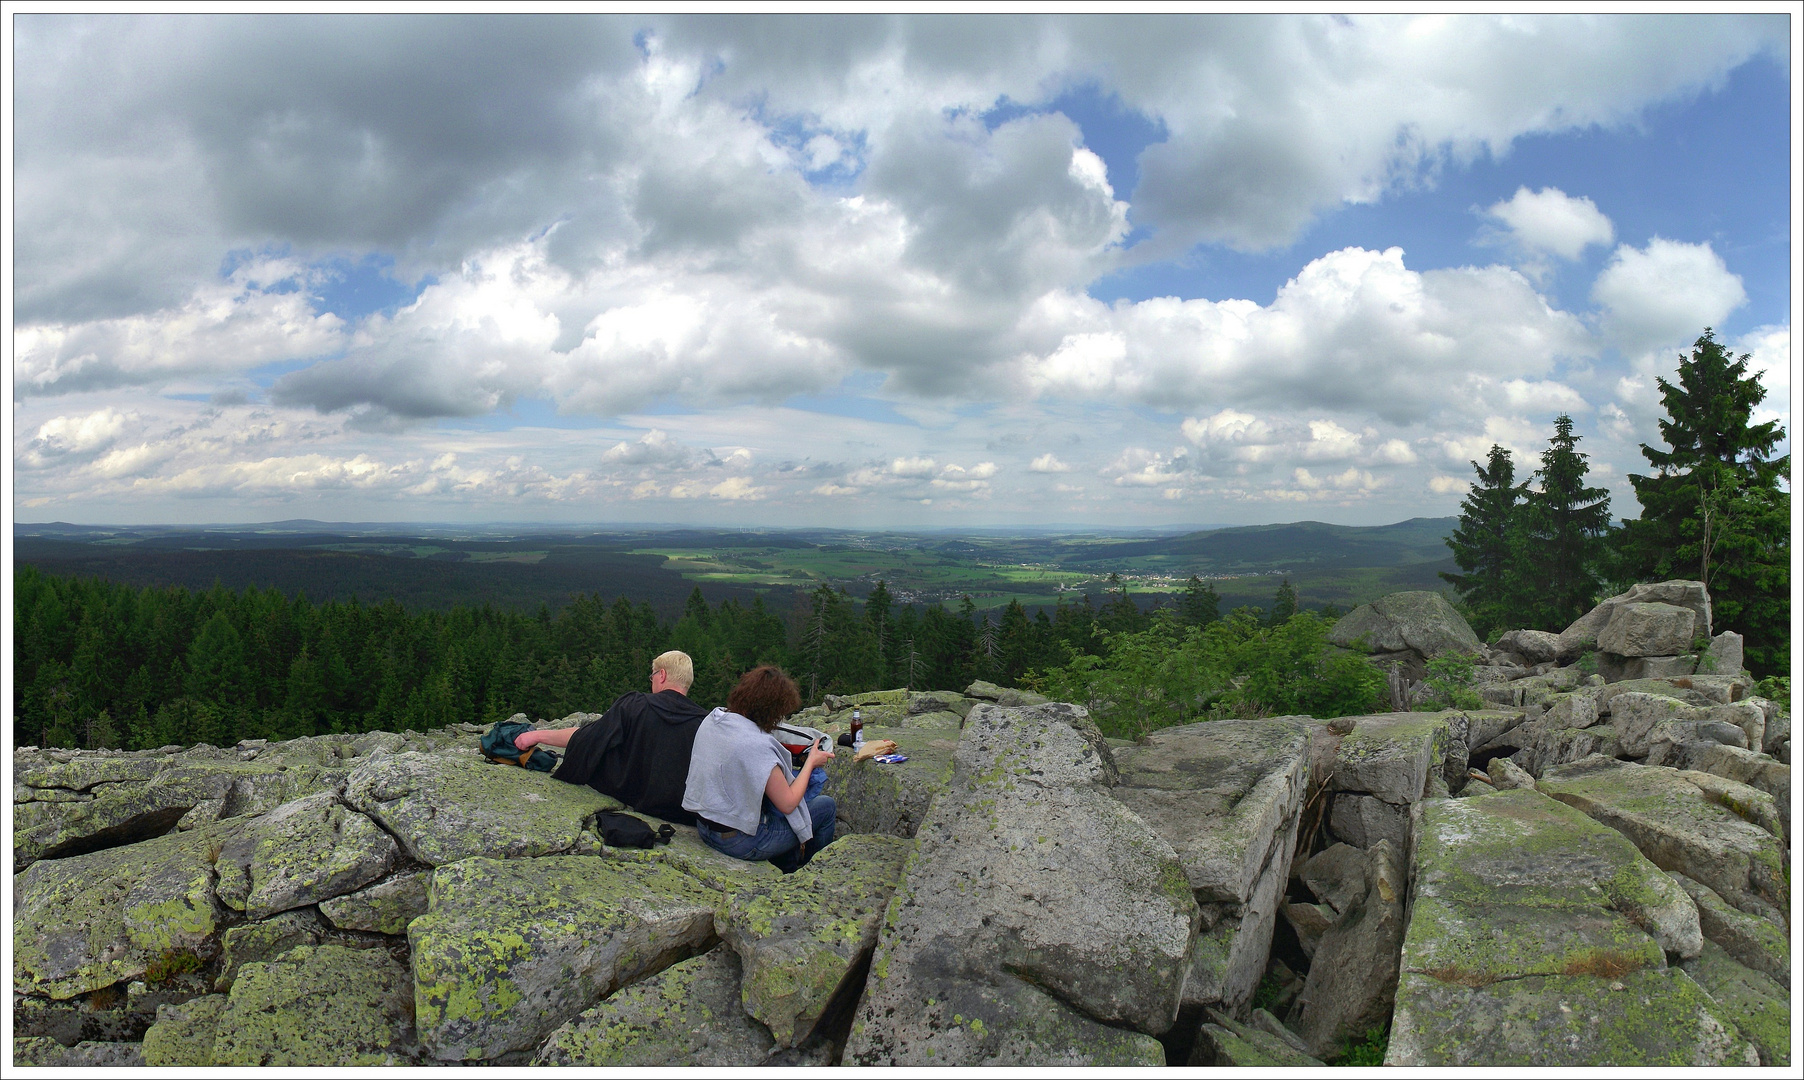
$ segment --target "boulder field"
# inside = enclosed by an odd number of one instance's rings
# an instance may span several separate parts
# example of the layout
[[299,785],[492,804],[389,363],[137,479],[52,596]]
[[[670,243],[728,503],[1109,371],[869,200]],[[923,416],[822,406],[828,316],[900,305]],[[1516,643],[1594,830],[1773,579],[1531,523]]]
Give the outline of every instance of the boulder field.
[[[686,829],[652,850],[607,848],[594,824],[613,799],[480,757],[477,726],[128,752],[22,748],[14,753],[13,1065],[403,1065],[1318,1065],[1337,1061],[1439,1066],[1790,1065],[1789,708],[1752,696],[1731,634],[1708,638],[1708,595],[1670,581],[1610,599],[1563,635],[1517,630],[1488,648],[1419,596],[1371,606],[1352,626],[1394,665],[1453,649],[1473,655],[1487,709],[1224,720],[1159,730],[1133,743],[1105,738],[1081,707],[979,682],[963,693],[891,691],[832,698],[796,719],[835,733],[858,707],[870,738],[893,738],[910,760],[899,765],[835,758],[826,790],[839,801],[840,837],[795,875],[717,855]],[[1622,650],[1693,648],[1662,666]]]

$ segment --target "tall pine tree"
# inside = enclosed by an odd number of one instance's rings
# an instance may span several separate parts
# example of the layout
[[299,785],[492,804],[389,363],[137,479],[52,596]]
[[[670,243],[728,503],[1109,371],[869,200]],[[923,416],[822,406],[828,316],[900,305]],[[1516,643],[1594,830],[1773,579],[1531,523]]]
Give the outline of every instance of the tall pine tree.
[[1564,413],[1555,419],[1555,433],[1535,475],[1538,489],[1530,492],[1526,505],[1523,566],[1534,586],[1536,622],[1543,629],[1560,631],[1595,605],[1599,589],[1598,562],[1603,553],[1602,539],[1610,525],[1609,495],[1605,489],[1584,486],[1589,467],[1587,456],[1576,449],[1581,437],[1572,434],[1572,419]]
[[1657,379],[1668,418],[1658,425],[1667,448],[1640,447],[1654,474],[1629,476],[1642,510],[1638,520],[1625,523],[1619,542],[1619,574],[1649,581],[1675,577],[1703,580],[1712,596],[1714,630],[1732,629],[1744,635],[1747,664],[1759,674],[1783,671],[1789,667],[1790,612],[1789,608],[1790,494],[1780,486],[1789,482],[1789,455],[1772,456],[1784,435],[1777,421],[1753,424],[1752,412],[1766,398],[1767,390],[1749,370],[1749,355],[1733,358],[1708,328],[1678,365],[1678,384]]
[[1520,554],[1527,485],[1514,483],[1514,460],[1509,450],[1493,443],[1485,465],[1471,462],[1478,479],[1462,502],[1458,526],[1446,541],[1462,574],[1439,573],[1441,578],[1454,586],[1462,598],[1475,631],[1483,638],[1495,630],[1524,626],[1532,615],[1522,597]]

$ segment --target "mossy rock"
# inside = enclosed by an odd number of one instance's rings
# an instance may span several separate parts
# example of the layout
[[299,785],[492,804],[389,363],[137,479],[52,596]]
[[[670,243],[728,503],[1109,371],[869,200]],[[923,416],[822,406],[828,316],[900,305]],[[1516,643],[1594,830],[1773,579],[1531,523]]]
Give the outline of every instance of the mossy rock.
[[416,1014],[421,1040],[440,1060],[482,1060],[537,1047],[551,1031],[626,985],[706,949],[715,941],[714,912],[720,893],[666,864],[628,862],[588,856],[554,856],[534,859],[470,859],[435,869],[429,891],[429,912],[410,923]]
[[495,765],[475,756],[437,756],[412,751],[372,759],[350,774],[344,801],[398,837],[412,858],[434,867],[472,857],[525,858],[569,852],[594,838],[584,824],[600,811],[624,809],[620,803],[588,787],[552,779],[550,775],[507,765]]
[[1665,870],[1675,870],[1710,887],[1739,909],[1768,915],[1782,925],[1790,906],[1783,843],[1766,828],[1746,819],[1715,799],[1677,770],[1645,766],[1596,755],[1549,771],[1538,780],[1538,790],[1579,810],[1629,838],[1651,860]]
[[194,998],[179,1004],[159,1006],[156,1020],[145,1033],[142,1051],[145,1065],[201,1067],[213,1066],[212,1047],[219,1019],[226,1007],[227,997],[222,993]]
[[335,793],[323,793],[290,802],[246,823],[245,827],[224,844],[216,864],[219,875],[216,890],[221,902],[256,919],[351,892],[387,874],[400,852],[394,838],[363,816],[340,803]]
[[1439,1067],[1611,1067],[1751,1066],[1758,1063],[1756,1048],[1741,1035],[1731,1015],[1679,969],[1633,971],[1614,979],[1589,976],[1534,976],[1473,988],[1407,972],[1401,981],[1385,1065]]
[[346,777],[349,768],[285,767],[273,761],[229,759],[197,759],[146,751],[135,755],[98,751],[82,753],[68,762],[33,761],[15,774],[15,791],[29,794],[30,802],[15,798],[14,863],[16,873],[40,858],[60,858],[128,844],[164,834],[199,808],[212,810],[199,825],[215,819],[230,805],[233,817],[261,814],[297,797],[332,788]]
[[14,1038],[11,1058],[13,1066],[104,1068],[133,1067],[145,1064],[139,1043],[84,1041],[66,1047],[54,1039],[40,1036]]
[[408,972],[382,949],[357,950],[331,944],[297,947],[273,961],[247,964],[241,969],[216,1024],[210,1063],[217,1066],[364,1066],[409,1064],[416,1058]]
[[1460,800],[1434,800],[1423,803],[1414,857],[1412,914],[1403,949],[1403,969],[1474,987],[1533,974],[1572,974],[1663,966],[1663,952],[1696,956],[1702,941],[1695,907],[1680,887],[1618,834],[1533,789],[1513,789]]
[[427,911],[429,871],[406,871],[352,893],[326,900],[320,904],[320,911],[336,928],[394,935],[403,934],[411,920]]
[[535,1065],[605,1067],[695,1067],[742,1068],[762,1063],[775,1046],[767,1029],[745,1014],[740,1002],[740,961],[733,949],[723,944],[700,956],[685,960],[616,993],[554,1031],[539,1048]]
[[1405,805],[1423,798],[1430,776],[1441,773],[1448,752],[1455,742],[1452,717],[1462,715],[1454,712],[1433,713],[1388,713],[1354,718],[1354,729],[1341,739],[1336,752],[1332,776],[1326,779],[1330,790],[1367,793],[1394,805]]
[[269,961],[301,945],[318,945],[326,940],[327,932],[318,915],[311,909],[284,912],[271,918],[228,928],[221,937],[222,953],[219,972],[214,983],[214,989],[222,993],[229,990],[239,970],[247,963]]
[[901,876],[903,864],[915,845],[910,841],[878,834],[840,837],[819,852],[805,867],[775,884],[768,892],[736,896],[718,923],[719,934],[736,950],[743,965],[743,1009],[768,1028],[778,1047],[796,1046],[805,1040],[848,975],[873,948],[884,910]]
[[1743,1035],[1755,1044],[1763,1066],[1782,1067],[1790,1065],[1791,1015],[1788,990],[1769,977],[1740,964],[1714,943],[1706,941],[1701,956],[1683,965],[1684,969],[1729,1016]]
[[14,880],[14,991],[64,999],[142,976],[154,959],[176,950],[212,951],[221,923],[215,896],[213,861],[222,845],[239,831],[243,822],[230,821],[82,856],[36,862]]

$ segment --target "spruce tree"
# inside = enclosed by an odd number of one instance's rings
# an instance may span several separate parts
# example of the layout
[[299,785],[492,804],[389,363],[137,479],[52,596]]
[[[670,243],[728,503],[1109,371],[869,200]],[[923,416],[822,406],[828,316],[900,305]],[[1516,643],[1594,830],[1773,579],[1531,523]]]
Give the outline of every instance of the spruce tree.
[[1519,586],[1524,504],[1529,486],[1514,483],[1514,460],[1509,450],[1493,443],[1485,465],[1471,462],[1478,479],[1462,502],[1459,522],[1447,543],[1462,574],[1439,573],[1459,593],[1477,634],[1485,638],[1493,630],[1523,626],[1532,613],[1526,609]]
[[1599,588],[1597,573],[1603,538],[1610,524],[1608,491],[1585,486],[1588,469],[1588,457],[1575,449],[1581,438],[1572,433],[1572,419],[1564,413],[1555,419],[1555,433],[1535,475],[1538,489],[1530,492],[1524,517],[1526,542],[1522,562],[1525,575],[1533,586],[1535,621],[1544,629],[1560,631],[1595,605]]
[[1273,602],[1267,617],[1267,625],[1273,627],[1281,626],[1297,613],[1298,604],[1296,591],[1286,577],[1282,581],[1274,596]]
[[1657,379],[1668,418],[1658,425],[1668,449],[1640,448],[1655,474],[1629,476],[1642,510],[1638,520],[1626,522],[1618,543],[1620,576],[1650,581],[1676,577],[1703,580],[1712,597],[1714,630],[1732,629],[1744,635],[1747,663],[1757,674],[1784,671],[1789,665],[1790,612],[1789,607],[1790,508],[1788,455],[1771,456],[1784,436],[1778,422],[1752,423],[1752,414],[1768,394],[1757,375],[1749,375],[1749,356],[1731,357],[1708,328],[1678,365],[1678,384]]
[[1220,598],[1212,585],[1204,582],[1193,574],[1188,581],[1178,603],[1178,617],[1184,624],[1191,626],[1201,626],[1218,621],[1220,617],[1219,606]]

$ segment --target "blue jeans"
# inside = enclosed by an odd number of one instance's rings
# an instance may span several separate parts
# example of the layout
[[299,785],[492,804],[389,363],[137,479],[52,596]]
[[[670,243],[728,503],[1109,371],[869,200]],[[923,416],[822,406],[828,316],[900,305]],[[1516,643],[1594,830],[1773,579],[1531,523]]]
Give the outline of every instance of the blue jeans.
[[797,835],[784,816],[765,798],[759,827],[755,835],[735,830],[725,837],[703,821],[697,821],[698,834],[706,845],[731,857],[748,861],[770,861],[786,873],[792,873],[810,860],[812,856],[833,839],[836,819],[836,804],[830,795],[816,795],[806,800],[813,823],[814,835],[806,844],[799,844]]

